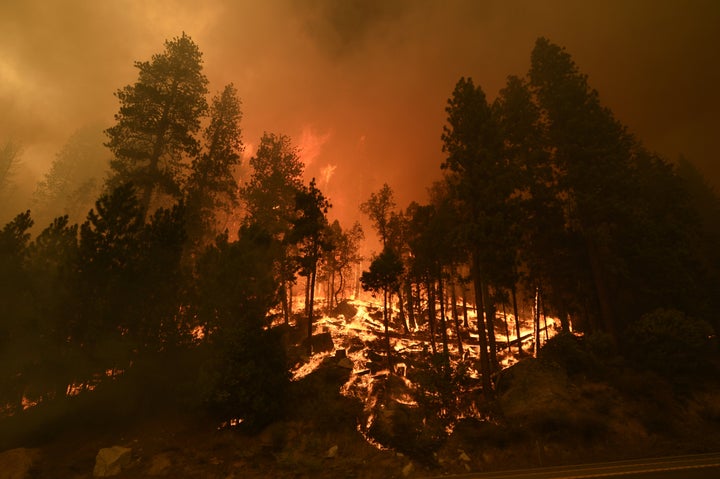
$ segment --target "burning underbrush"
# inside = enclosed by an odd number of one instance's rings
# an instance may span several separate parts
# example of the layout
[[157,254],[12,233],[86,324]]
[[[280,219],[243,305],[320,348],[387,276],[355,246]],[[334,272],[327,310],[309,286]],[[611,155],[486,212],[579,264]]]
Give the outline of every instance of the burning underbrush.
[[[320,422],[332,427],[353,421],[356,428],[369,442],[379,448],[390,448],[425,463],[435,463],[438,451],[460,421],[474,420],[480,422],[492,420],[492,407],[482,403],[481,379],[477,368],[478,356],[477,332],[462,333],[461,341],[448,330],[448,355],[441,354],[443,347],[438,334],[433,345],[427,323],[406,332],[397,324],[389,330],[391,354],[388,360],[381,308],[371,302],[348,301],[342,303],[330,314],[316,320],[312,351],[319,351],[310,357],[302,354],[307,345],[302,343],[296,352],[296,363],[291,372],[294,383],[303,384],[302,390],[313,397],[310,410],[318,412]],[[505,347],[498,354],[499,363],[506,366],[517,362],[517,357]],[[521,335],[531,337],[533,332],[521,324]],[[506,347],[518,338],[508,335],[503,343]],[[475,324],[475,318],[471,317],[471,324]],[[497,324],[507,331],[504,324]]]

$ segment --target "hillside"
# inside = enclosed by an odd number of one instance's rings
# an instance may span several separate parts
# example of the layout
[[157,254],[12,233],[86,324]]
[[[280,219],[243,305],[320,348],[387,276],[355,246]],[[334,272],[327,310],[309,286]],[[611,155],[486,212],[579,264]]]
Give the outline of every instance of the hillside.
[[145,393],[122,387],[122,380],[110,387],[53,407],[41,405],[3,423],[1,438],[5,450],[24,446],[31,449],[1,453],[0,461],[25,463],[28,473],[10,477],[49,478],[53,477],[90,478],[99,449],[116,445],[131,448],[131,461],[117,477],[236,478],[243,477],[417,477],[466,472],[720,450],[720,381],[708,374],[701,384],[679,384],[652,372],[636,368],[600,341],[565,335],[550,339],[537,358],[501,355],[504,364],[512,364],[495,377],[497,400],[491,404],[482,402],[472,349],[472,338],[464,338],[464,348],[470,351],[462,361],[454,348],[447,375],[441,362],[431,360],[426,328],[421,327],[407,335],[392,330],[394,372],[387,371],[377,307],[371,303],[351,301],[316,322],[316,336],[325,340],[325,351],[304,358],[298,329],[287,330],[293,377],[285,417],[257,431],[246,429],[240,420],[220,424],[199,413],[136,400]]

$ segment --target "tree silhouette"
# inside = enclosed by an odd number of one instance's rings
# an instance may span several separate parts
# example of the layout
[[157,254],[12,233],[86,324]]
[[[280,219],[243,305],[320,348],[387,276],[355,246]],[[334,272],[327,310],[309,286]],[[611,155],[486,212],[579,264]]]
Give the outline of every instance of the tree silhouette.
[[372,193],[369,199],[360,205],[360,210],[370,218],[381,240],[384,248],[387,244],[389,237],[388,227],[391,213],[396,206],[392,189],[385,183],[381,189],[376,193]]
[[390,296],[399,288],[399,278],[403,271],[403,266],[400,258],[391,248],[385,248],[371,263],[368,271],[363,272],[360,279],[364,290],[383,293],[383,314],[388,368],[391,369],[392,365],[392,361],[389,328],[389,319],[388,304]]
[[308,323],[307,328],[308,337],[307,348],[308,355],[312,355],[312,345],[314,297],[318,263],[322,255],[327,254],[333,245],[329,237],[329,227],[326,215],[331,205],[322,193],[317,187],[313,178],[308,186],[304,187],[296,193],[295,206],[295,214],[291,222],[292,226],[286,239],[288,243],[296,244],[298,253],[298,263],[300,267],[300,274],[307,277],[308,283],[308,296],[306,300],[307,319]]
[[302,188],[302,177],[304,166],[300,158],[297,148],[293,147],[290,138],[284,135],[265,133],[261,139],[257,152],[249,161],[253,171],[250,178],[242,187],[240,193],[246,207],[245,225],[255,224],[266,230],[276,243],[279,250],[276,262],[276,269],[281,285],[281,302],[286,323],[289,322],[291,311],[290,287],[295,279],[296,266],[294,262],[293,243],[284,240],[291,228],[291,221],[295,213],[296,195]]
[[234,85],[228,84],[221,93],[213,98],[210,109],[210,122],[204,132],[205,145],[201,154],[193,160],[191,167],[192,172],[187,182],[185,195],[188,218],[188,235],[196,250],[208,244],[220,231],[219,216],[222,212],[228,218],[238,203],[238,194],[239,186],[235,177],[235,169],[240,163],[240,154],[243,148],[239,123],[241,119],[240,103]]
[[198,47],[189,36],[184,33],[180,36],[165,42],[165,49],[162,53],[153,55],[151,61],[136,62],[135,67],[139,70],[138,79],[134,84],[126,86],[115,93],[121,105],[115,117],[116,124],[107,130],[108,145],[115,157],[111,162],[112,175],[108,183],[111,188],[129,182],[135,184],[141,195],[140,205],[147,215],[155,193],[177,198],[181,193],[182,183],[186,168],[185,156],[192,158],[197,156],[200,146],[195,136],[200,127],[200,122],[207,109],[206,95],[208,82],[202,70],[202,55]]

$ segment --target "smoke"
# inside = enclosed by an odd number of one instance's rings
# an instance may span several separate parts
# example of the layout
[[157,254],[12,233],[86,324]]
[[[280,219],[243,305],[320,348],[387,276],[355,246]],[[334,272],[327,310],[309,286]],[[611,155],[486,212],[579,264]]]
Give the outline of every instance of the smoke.
[[445,118],[445,104],[460,76],[471,76],[492,99],[510,74],[524,75],[535,39],[542,35],[567,48],[607,106],[651,148],[672,159],[683,153],[719,188],[720,172],[714,139],[720,128],[720,49],[720,4],[714,0],[654,0],[583,2],[569,0],[531,1],[331,0],[206,1],[72,0],[61,2],[29,1],[0,3],[0,142],[8,140],[24,145],[22,181],[35,182],[47,171],[56,153],[72,132],[91,122],[110,126],[118,104],[112,93],[137,78],[134,63],[162,50],[164,40],[186,32],[201,46],[212,92],[233,81],[243,101],[243,137],[248,157],[264,131],[288,134],[306,152],[306,177],[322,178],[322,169],[333,164],[332,180],[323,185],[333,204],[331,215],[347,226],[360,216],[357,206],[386,182],[395,190],[399,206],[413,200],[426,201],[426,187],[439,176],[442,157],[440,137]]

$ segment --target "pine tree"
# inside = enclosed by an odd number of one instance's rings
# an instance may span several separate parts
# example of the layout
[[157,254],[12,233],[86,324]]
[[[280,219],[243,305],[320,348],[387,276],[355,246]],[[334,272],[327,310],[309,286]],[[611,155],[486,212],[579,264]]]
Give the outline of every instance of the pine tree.
[[242,116],[237,91],[233,85],[229,83],[220,94],[214,97],[210,109],[210,122],[203,133],[205,145],[202,153],[192,161],[191,172],[186,188],[186,204],[188,216],[188,233],[191,241],[198,247],[205,246],[222,230],[219,219],[223,213],[227,219],[237,205],[239,186],[235,177],[235,169],[240,163],[240,155],[243,150],[241,138],[240,121]]
[[115,116],[116,124],[105,132],[108,138],[106,145],[115,154],[111,164],[112,174],[108,186],[112,188],[125,183],[133,183],[141,195],[141,206],[147,215],[155,194],[180,197],[187,166],[187,159],[198,156],[200,145],[195,136],[200,127],[200,122],[207,109],[206,95],[208,82],[202,70],[202,55],[198,47],[189,36],[184,33],[180,36],[165,42],[165,52],[153,55],[150,61],[136,62],[135,67],[139,70],[138,79],[134,84],[126,86],[115,93],[121,105],[119,111]]
[[246,208],[245,225],[254,225],[266,231],[274,241],[278,251],[275,268],[281,287],[281,299],[285,321],[289,322],[291,310],[290,286],[294,283],[296,267],[292,243],[284,240],[291,228],[291,220],[294,216],[297,194],[302,188],[302,176],[304,168],[297,149],[292,144],[290,138],[284,135],[265,133],[261,139],[257,152],[249,161],[253,171],[249,180],[241,187],[240,194]]
[[295,213],[291,221],[292,228],[286,238],[286,242],[297,246],[300,274],[307,277],[308,285],[308,297],[306,298],[308,343],[308,355],[312,355],[312,341],[315,282],[316,282],[318,262],[323,255],[328,254],[333,245],[329,238],[329,227],[326,214],[331,206],[329,202],[315,184],[314,177],[308,186],[304,187],[296,194],[295,205]]

